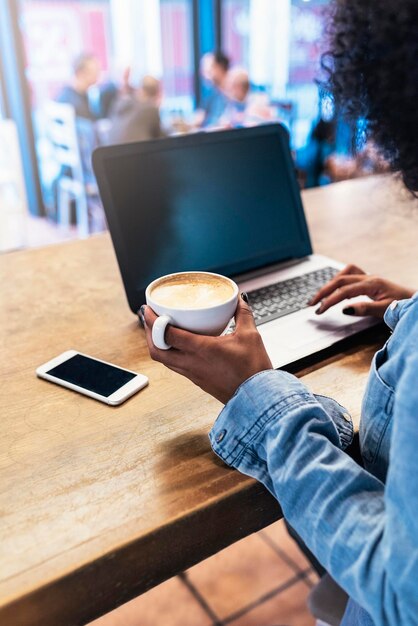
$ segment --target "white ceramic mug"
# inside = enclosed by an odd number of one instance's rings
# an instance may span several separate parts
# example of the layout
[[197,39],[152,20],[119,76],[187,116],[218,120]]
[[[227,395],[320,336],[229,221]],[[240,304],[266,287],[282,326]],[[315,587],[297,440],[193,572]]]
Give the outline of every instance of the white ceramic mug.
[[[216,336],[222,334],[235,312],[238,302],[239,288],[231,279],[211,272],[180,272],[161,277],[153,281],[146,289],[146,302],[153,310],[159,316],[153,325],[152,334],[153,343],[158,349],[169,350],[171,346],[166,343],[165,338],[166,329],[168,324],[199,334]],[[189,309],[164,306],[154,301],[151,294],[154,288],[161,282],[173,277],[192,274],[201,275],[209,275],[230,283],[233,288],[233,296],[224,302],[210,307]]]

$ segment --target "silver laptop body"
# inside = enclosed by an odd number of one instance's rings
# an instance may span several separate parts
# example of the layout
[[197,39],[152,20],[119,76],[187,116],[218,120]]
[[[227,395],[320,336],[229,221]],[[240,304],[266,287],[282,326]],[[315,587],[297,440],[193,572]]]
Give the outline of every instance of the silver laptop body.
[[[268,322],[259,324],[258,328],[271,360],[274,367],[279,368],[321,351],[346,338],[376,324],[376,320],[369,318],[356,318],[348,316],[342,313],[342,309],[363,298],[354,298],[337,305],[320,316],[315,313],[319,306],[302,308],[298,311]],[[332,259],[314,254],[296,262],[286,263],[272,271],[258,275],[247,275],[236,277],[241,290],[250,293],[263,287],[305,275],[315,271],[331,267],[340,272],[344,265]]]

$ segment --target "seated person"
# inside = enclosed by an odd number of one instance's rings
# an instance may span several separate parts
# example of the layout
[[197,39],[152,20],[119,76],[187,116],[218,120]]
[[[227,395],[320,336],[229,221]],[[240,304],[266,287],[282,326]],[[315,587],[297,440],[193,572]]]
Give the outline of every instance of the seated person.
[[[370,297],[345,308],[345,315],[373,315],[383,319],[393,332],[384,347],[375,356],[364,398],[360,429],[362,467],[344,452],[340,433],[327,408],[297,377],[273,368],[244,296],[237,309],[235,333],[219,337],[202,336],[169,326],[166,339],[173,349],[162,351],[153,346],[151,331],[156,316],[148,306],[144,308],[146,336],[152,357],[185,376],[225,404],[210,434],[213,449],[226,463],[262,482],[279,502],[287,520],[323,566],[350,598],[340,626],[409,626],[418,625],[418,452],[418,385],[418,292],[371,275],[352,265],[341,272],[313,298],[310,305],[319,305],[318,315],[343,300],[361,295]],[[418,107],[418,66],[416,62],[418,17],[417,0],[382,1],[368,0],[332,0],[330,39],[328,43],[328,86],[345,114],[355,121],[363,116],[367,122],[367,131],[411,193],[418,195]],[[333,400],[335,411],[344,411]],[[370,231],[370,240],[377,236]]]
[[251,94],[251,85],[248,73],[246,69],[239,67],[234,67],[228,73],[226,84],[226,94],[228,98],[228,103],[221,119],[221,125],[236,127],[241,126],[249,126],[271,121],[273,117],[273,113],[266,94]]
[[373,141],[368,141],[355,155],[351,157],[335,153],[330,155],[326,161],[324,169],[332,182],[336,182],[375,174],[385,173],[389,170],[389,165],[382,155],[380,154]]
[[243,125],[245,122],[246,112],[249,104],[248,99],[250,91],[250,82],[248,72],[244,68],[234,67],[228,72],[225,91],[228,98],[228,102],[224,113],[222,119],[234,126]]
[[89,92],[90,88],[97,84],[100,76],[100,65],[98,60],[93,54],[83,53],[74,60],[73,67],[73,76],[71,82],[63,87],[56,98],[56,102],[73,105],[77,117],[95,121],[97,117],[89,101]]
[[120,97],[126,95],[132,95],[135,91],[130,82],[131,72],[131,68],[128,66],[123,69],[121,81],[115,81],[110,79],[102,83],[97,86],[96,103],[97,117],[104,119],[108,119],[116,101]]
[[145,76],[142,80],[139,88],[132,93],[128,93],[118,98],[114,105],[110,114],[111,126],[109,133],[109,143],[114,144],[141,141],[162,138],[165,134],[161,126],[160,115],[159,111],[162,95],[162,90],[160,81],[152,76]]
[[203,79],[209,84],[208,92],[203,102],[202,109],[203,119],[201,123],[202,127],[216,126],[219,122],[228,104],[228,99],[225,92],[228,73],[230,65],[229,59],[223,52],[219,51],[214,53],[209,53],[203,57],[201,64],[201,70]]
[[325,174],[325,164],[330,155],[334,153],[336,149],[336,138],[337,122],[335,116],[331,119],[324,119],[320,117],[313,127],[309,135],[306,145],[296,151],[296,163],[303,182],[303,187],[308,188],[319,186],[330,182],[329,178],[324,178]]

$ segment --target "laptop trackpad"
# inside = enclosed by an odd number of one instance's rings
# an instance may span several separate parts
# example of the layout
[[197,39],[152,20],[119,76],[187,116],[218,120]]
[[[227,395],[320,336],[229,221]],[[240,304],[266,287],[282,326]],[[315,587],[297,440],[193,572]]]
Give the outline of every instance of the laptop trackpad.
[[273,344],[275,348],[281,348],[294,351],[321,343],[328,337],[330,344],[355,332],[368,325],[365,318],[349,318],[342,313],[342,308],[327,311],[323,316],[317,316],[312,309],[307,310],[273,322],[259,326],[259,330],[267,346]]

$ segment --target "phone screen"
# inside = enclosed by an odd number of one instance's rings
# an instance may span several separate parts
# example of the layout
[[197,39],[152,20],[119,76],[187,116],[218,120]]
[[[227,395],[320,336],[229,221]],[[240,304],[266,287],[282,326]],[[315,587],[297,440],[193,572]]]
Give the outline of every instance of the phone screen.
[[130,372],[120,368],[93,359],[80,354],[77,354],[64,362],[48,371],[48,374],[64,381],[68,382],[105,397],[109,397],[121,387],[134,378],[136,374]]

